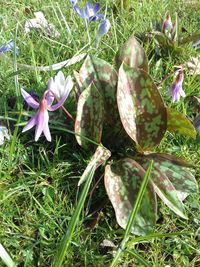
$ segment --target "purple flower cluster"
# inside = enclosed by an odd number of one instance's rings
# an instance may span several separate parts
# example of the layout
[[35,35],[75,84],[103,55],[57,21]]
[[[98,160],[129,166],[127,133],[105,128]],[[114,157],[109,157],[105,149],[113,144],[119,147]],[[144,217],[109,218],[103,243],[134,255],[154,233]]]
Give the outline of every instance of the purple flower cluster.
[[69,0],[74,10],[80,17],[89,21],[90,22],[94,21],[101,20],[101,21],[98,28],[97,35],[97,39],[99,39],[109,31],[110,27],[110,22],[109,20],[104,18],[105,17],[104,14],[100,14],[99,12],[101,8],[100,2],[93,5],[89,2],[88,2],[83,10],[78,6],[75,4],[77,4],[77,0]]

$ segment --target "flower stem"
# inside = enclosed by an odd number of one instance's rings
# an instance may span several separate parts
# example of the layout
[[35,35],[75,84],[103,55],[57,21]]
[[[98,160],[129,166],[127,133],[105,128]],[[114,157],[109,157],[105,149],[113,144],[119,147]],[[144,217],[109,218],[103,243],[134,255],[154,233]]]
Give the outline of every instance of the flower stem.
[[62,109],[67,115],[71,120],[75,121],[75,119],[73,117],[67,110],[64,106],[61,107]]

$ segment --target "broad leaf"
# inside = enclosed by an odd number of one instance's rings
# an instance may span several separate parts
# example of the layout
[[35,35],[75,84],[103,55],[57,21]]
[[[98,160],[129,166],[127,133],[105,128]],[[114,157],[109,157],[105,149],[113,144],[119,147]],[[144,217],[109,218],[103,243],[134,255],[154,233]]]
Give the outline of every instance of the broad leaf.
[[183,135],[191,137],[194,139],[196,138],[196,133],[195,129],[193,125],[184,115],[173,109],[168,108],[167,111],[167,130],[171,132],[177,132]]
[[91,147],[91,142],[85,138],[88,138],[97,143],[100,143],[101,139],[103,124],[103,117],[104,113],[103,104],[103,100],[101,95],[98,90],[93,83],[88,88],[84,90],[80,96],[78,101],[77,114],[75,124],[75,130],[77,142],[83,147],[86,148]]
[[104,99],[105,117],[105,122],[114,125],[118,120],[119,122],[119,116],[117,110],[116,91],[117,93],[117,80],[118,80],[116,71],[114,69],[110,64],[105,61],[94,56],[88,56],[84,62],[80,70],[79,75],[79,84],[82,83],[82,89],[87,88],[90,83],[93,82],[97,88]]
[[[131,211],[138,194],[145,172],[143,168],[136,162],[131,159],[128,158],[118,161],[111,165],[107,165],[105,171],[105,186],[107,193],[115,211],[117,221],[119,225],[123,228],[125,228]],[[136,217],[135,223],[132,228],[132,233],[139,235],[144,235],[152,231],[156,220],[156,200],[154,191],[151,184],[148,184],[147,190],[143,198],[142,203]]]
[[117,97],[118,107],[122,123],[128,135],[138,144],[144,149],[150,149],[159,144],[165,133],[167,125],[167,112],[163,101],[157,88],[149,75],[145,71],[131,68],[123,64],[122,64],[119,71],[119,76],[117,93]]
[[95,152],[86,168],[79,181],[78,186],[80,186],[85,180],[86,179],[93,168],[96,170],[98,167],[105,163],[107,159],[111,156],[111,152],[109,150],[102,146],[98,146]]
[[154,153],[147,156],[151,159],[152,159],[159,164],[159,168],[161,172],[161,173],[165,173],[174,186],[177,191],[179,199],[183,200],[190,194],[199,192],[198,191],[198,185],[196,180],[194,176],[189,169],[190,165],[182,159],[174,157],[174,156],[162,153]]
[[175,157],[166,154],[152,153],[138,160],[145,170],[147,168],[149,160],[154,160],[154,163],[152,171],[151,180],[153,184],[155,190],[158,195],[169,208],[175,212],[175,213],[183,218],[187,219],[187,214],[186,216],[184,205],[182,201],[191,193],[197,192],[197,183],[193,175],[188,169],[188,164],[184,161]]
[[147,72],[148,72],[148,62],[147,57],[143,48],[140,44],[136,39],[134,35],[132,35],[120,49],[117,54],[116,61],[119,68],[123,62],[126,64],[130,67],[143,69],[144,70]]

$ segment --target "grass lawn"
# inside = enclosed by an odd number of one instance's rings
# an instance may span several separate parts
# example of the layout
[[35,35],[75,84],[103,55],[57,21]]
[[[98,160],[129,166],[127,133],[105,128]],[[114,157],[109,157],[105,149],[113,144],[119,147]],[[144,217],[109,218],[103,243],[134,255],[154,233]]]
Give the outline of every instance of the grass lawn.
[[[200,1],[167,0],[137,1],[129,1],[130,8],[123,9],[119,1],[101,1],[101,14],[106,11],[112,27],[97,45],[95,37],[99,22],[92,22],[87,26],[85,20],[77,15],[69,1],[15,1],[9,0],[0,4],[1,35],[0,46],[11,40],[15,41],[17,48],[0,56],[0,124],[8,127],[10,138],[0,148],[0,242],[9,254],[17,266],[52,266],[60,247],[60,242],[67,231],[85,184],[78,187],[78,183],[94,151],[85,149],[78,145],[74,133],[74,121],[68,118],[62,109],[49,113],[50,117],[49,123],[52,141],[48,142],[43,134],[36,143],[34,139],[34,129],[22,134],[22,128],[34,113],[33,109],[27,109],[19,89],[24,88],[27,92],[34,91],[40,99],[46,89],[48,80],[57,74],[58,69],[54,70],[50,67],[43,72],[39,67],[52,65],[83,53],[91,54],[105,60],[115,66],[114,58],[118,50],[133,33],[140,39],[149,60],[149,72],[158,87],[166,105],[178,111],[193,121],[198,114],[195,99],[200,97],[200,75],[189,75],[189,70],[185,69],[183,88],[187,96],[174,104],[168,91],[173,81],[174,66],[181,66],[191,58],[199,56],[199,48],[195,48],[189,43],[184,45],[181,51],[176,52],[164,49],[158,51],[155,41],[143,39],[142,34],[151,31],[162,19],[165,13],[169,11],[174,21],[176,12],[179,18],[179,32],[183,37],[198,30],[200,26]],[[184,200],[185,207],[188,219],[181,218],[172,211],[159,199],[157,220],[152,236],[139,236],[128,234],[128,245],[121,255],[116,266],[195,267],[200,266],[200,227],[199,194],[194,192]],[[95,173],[79,216],[75,217],[74,229],[61,266],[109,266],[124,236],[124,231],[117,223],[114,210],[108,198],[103,182],[103,165]],[[153,151],[164,152],[184,159],[193,165],[191,171],[199,183],[200,175],[200,134],[197,133],[196,139],[167,131],[160,144]],[[42,11],[47,21],[56,27],[53,35],[46,34],[40,30],[33,30],[29,33],[24,32],[26,19],[32,19],[36,11]],[[75,86],[64,105],[75,119],[77,102]],[[63,74],[74,76],[74,71],[79,71],[83,60],[75,64],[62,68]],[[112,151],[115,158],[125,153],[121,146]],[[78,5],[84,7],[87,1],[78,1]],[[112,139],[111,143],[115,144],[119,140]],[[138,260],[134,253],[141,256]],[[142,263],[143,258],[149,265]],[[4,265],[0,258],[0,267]]]

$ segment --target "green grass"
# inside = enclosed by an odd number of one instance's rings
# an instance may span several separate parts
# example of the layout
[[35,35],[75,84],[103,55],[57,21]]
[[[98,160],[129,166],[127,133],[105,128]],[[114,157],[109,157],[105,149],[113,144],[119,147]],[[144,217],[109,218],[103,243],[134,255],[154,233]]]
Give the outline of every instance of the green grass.
[[[200,10],[184,1],[132,1],[132,7],[129,11],[113,8],[109,0],[107,13],[112,25],[110,32],[102,40],[97,50],[94,41],[97,24],[91,24],[90,30],[92,45],[89,44],[84,22],[72,10],[68,1],[9,1],[0,5],[1,34],[0,44],[15,38],[20,52],[15,58],[12,53],[0,56],[0,122],[7,124],[12,138],[0,147],[0,237],[1,243],[18,266],[51,266],[61,241],[67,230],[73,217],[83,185],[78,191],[78,182],[92,154],[79,147],[73,134],[69,133],[65,130],[73,130],[73,123],[66,119],[62,110],[50,114],[50,125],[53,141],[49,144],[43,136],[35,144],[33,131],[22,134],[20,124],[28,119],[27,114],[22,108],[23,101],[19,94],[19,88],[34,89],[40,97],[46,86],[49,77],[55,75],[57,71],[39,72],[36,68],[32,70],[20,68],[19,64],[28,64],[34,66],[47,66],[67,59],[81,52],[92,53],[111,63],[118,49],[133,32],[137,34],[150,30],[155,23],[161,19],[166,10],[170,10],[172,15],[176,10],[180,18],[180,26],[186,28],[190,32],[197,30],[199,25]],[[159,201],[159,216],[155,230],[158,236],[132,243],[119,261],[119,267],[140,266],[132,253],[138,252],[151,266],[160,267],[167,265],[196,267],[200,265],[200,251],[199,232],[200,228],[199,195],[188,196],[185,202],[189,217],[188,221],[181,219]],[[102,241],[106,239],[111,240],[117,247],[121,242],[124,236],[124,231],[117,224],[113,209],[108,199],[101,179],[90,199],[88,195],[78,220],[62,266],[109,266],[113,259],[116,249],[101,246]],[[171,54],[160,59],[159,63],[151,44],[144,43],[145,50],[150,60],[150,72],[156,83],[160,84],[164,77],[173,71],[173,66],[184,63],[190,56],[194,56],[199,53],[189,45],[185,45],[182,53],[177,57]],[[168,133],[156,151],[164,151],[183,158],[196,165],[200,164],[200,134],[195,140]],[[167,91],[174,77],[170,77],[162,85],[160,91],[167,105],[173,107],[194,120],[194,115],[189,96],[200,96],[199,87],[200,77],[190,76],[186,71],[185,76],[184,87],[187,97],[176,104],[172,104],[171,98],[167,95]],[[33,17],[33,12],[42,10],[48,20],[52,23],[60,33],[60,38],[52,38],[35,31],[26,35],[23,30],[26,19]],[[74,92],[64,105],[75,116],[74,102]],[[73,70],[79,70],[81,63],[63,69],[65,75],[73,74]],[[96,214],[98,210],[98,221],[94,228],[86,229],[86,224],[93,221]],[[90,190],[92,190],[101,172],[97,171]],[[199,167],[195,167],[194,173],[198,181],[200,177]],[[179,232],[178,236],[162,236],[161,233],[172,233]],[[18,76],[11,75],[15,70],[19,70]],[[135,236],[130,235],[129,240],[135,240]],[[101,1],[104,10],[106,1]],[[80,1],[83,7],[85,2]],[[59,129],[64,125],[64,130]],[[0,266],[4,266],[1,261]]]

